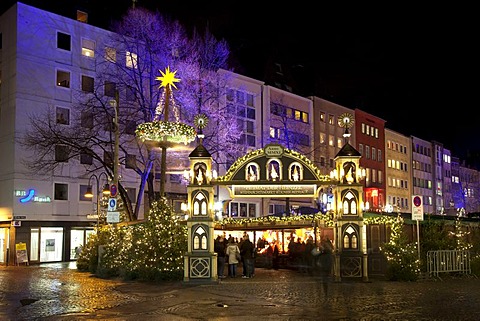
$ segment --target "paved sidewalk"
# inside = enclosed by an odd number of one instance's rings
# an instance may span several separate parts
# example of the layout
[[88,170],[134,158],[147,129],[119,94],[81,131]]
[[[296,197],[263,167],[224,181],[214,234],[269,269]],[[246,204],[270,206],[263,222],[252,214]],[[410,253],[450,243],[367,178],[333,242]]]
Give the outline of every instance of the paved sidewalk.
[[236,278],[227,278],[213,284],[197,285],[181,282],[166,282],[159,284],[132,281],[126,282],[116,279],[100,279],[87,272],[81,272],[67,263],[57,263],[38,266],[0,268],[0,320],[50,320],[114,320],[118,321],[183,320],[256,320],[430,320],[480,320],[480,279],[474,278],[449,279],[444,281],[426,280],[415,282],[393,282],[373,279],[368,282],[345,280],[338,283],[323,280],[319,277],[288,270],[256,269],[256,276],[250,279]]
[[181,282],[162,284],[147,284],[136,282],[129,282],[116,287],[118,291],[138,298],[134,304],[120,305],[111,309],[96,312],[93,319],[91,314],[80,320],[256,320],[446,320],[480,320],[480,279],[451,279],[443,281],[425,280],[417,282],[392,282],[380,280],[372,280],[368,282],[346,280],[339,283],[326,282],[320,278],[289,270],[275,270],[257,269],[255,279],[242,279],[241,277],[224,279],[217,284],[203,285],[188,285]]

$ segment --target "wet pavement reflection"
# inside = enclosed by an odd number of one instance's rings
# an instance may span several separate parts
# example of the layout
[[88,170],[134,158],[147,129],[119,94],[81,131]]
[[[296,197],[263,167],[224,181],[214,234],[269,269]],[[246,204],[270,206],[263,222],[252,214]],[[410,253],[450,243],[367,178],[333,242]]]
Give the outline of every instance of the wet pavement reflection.
[[455,320],[480,320],[480,280],[474,277],[450,278],[443,281],[429,279],[416,282],[392,282],[380,280],[371,280],[367,282],[345,280],[338,283],[323,280],[319,277],[288,270],[277,270],[257,269],[255,278],[248,279],[236,278],[227,278],[217,283],[198,285],[180,282],[148,283],[97,278],[89,273],[77,271],[74,263],[63,263],[43,264],[38,266],[0,267],[0,320],[220,320]]

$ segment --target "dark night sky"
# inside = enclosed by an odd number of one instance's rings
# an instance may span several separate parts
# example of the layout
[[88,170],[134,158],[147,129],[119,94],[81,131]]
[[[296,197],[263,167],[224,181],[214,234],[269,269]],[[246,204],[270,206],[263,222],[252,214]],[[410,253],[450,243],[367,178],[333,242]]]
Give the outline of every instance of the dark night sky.
[[[358,108],[386,120],[386,127],[404,134],[441,142],[457,156],[463,158],[467,150],[480,151],[476,118],[478,59],[478,28],[473,6],[446,4],[442,6],[436,2],[433,6],[401,3],[390,3],[386,6],[343,3],[326,5],[319,3],[298,4],[291,2],[286,5],[275,4],[269,8],[260,1],[197,1],[191,4],[185,1],[138,0],[136,5],[149,8],[189,25],[204,29],[207,23],[211,32],[219,38],[225,38],[230,45],[232,55],[237,58],[240,68],[236,72],[262,81],[267,57],[275,57],[293,65],[301,65],[307,77],[305,93],[312,94],[352,109]],[[119,17],[131,5],[131,1],[120,0],[112,7],[105,1],[80,1],[86,6],[96,5],[96,13],[90,13],[91,21],[98,20],[108,23],[108,16]],[[45,7],[44,1],[27,0],[23,2],[55,12],[52,8]],[[49,5],[65,4],[65,1],[48,1]],[[7,0],[2,7],[8,6],[16,1]]]

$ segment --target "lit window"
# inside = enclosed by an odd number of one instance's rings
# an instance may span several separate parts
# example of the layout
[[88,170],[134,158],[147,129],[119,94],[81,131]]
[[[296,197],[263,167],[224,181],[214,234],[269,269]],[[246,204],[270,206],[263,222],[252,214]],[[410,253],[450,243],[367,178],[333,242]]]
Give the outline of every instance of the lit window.
[[82,39],[82,55],[84,56],[93,58],[95,56],[94,52],[95,48],[95,42],[91,40],[86,39]]
[[129,51],[127,51],[126,54],[126,66],[129,68],[137,69],[138,65],[137,66],[138,62],[137,54]]
[[70,72],[59,70],[57,70],[57,74],[56,81],[57,86],[66,88],[70,88]]

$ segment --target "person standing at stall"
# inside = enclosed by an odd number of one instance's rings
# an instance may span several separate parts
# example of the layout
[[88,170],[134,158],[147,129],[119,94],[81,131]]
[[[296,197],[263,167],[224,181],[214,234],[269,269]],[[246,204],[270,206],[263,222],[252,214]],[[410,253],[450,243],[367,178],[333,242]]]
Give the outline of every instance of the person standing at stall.
[[239,261],[238,257],[240,257],[240,250],[237,244],[233,238],[232,237],[229,241],[226,251],[226,258],[228,258],[228,260],[229,274],[231,278],[235,278],[236,276],[237,269],[237,265]]

